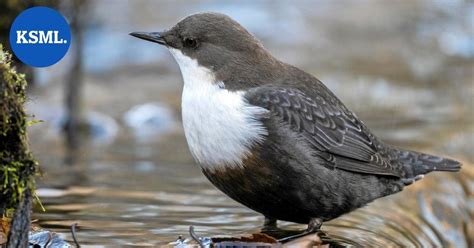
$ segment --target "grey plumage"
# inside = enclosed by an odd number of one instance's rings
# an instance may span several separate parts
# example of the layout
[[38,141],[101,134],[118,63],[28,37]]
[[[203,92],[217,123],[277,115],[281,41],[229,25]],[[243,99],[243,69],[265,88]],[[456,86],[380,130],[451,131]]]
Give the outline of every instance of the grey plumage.
[[244,98],[249,104],[267,109],[268,113],[262,116],[255,116],[269,133],[262,142],[252,144],[251,153],[243,161],[243,167],[225,167],[221,170],[203,169],[204,174],[218,188],[237,201],[271,218],[303,223],[319,223],[310,219],[329,220],[363,206],[375,199],[401,191],[406,186],[422,178],[421,175],[434,171],[458,171],[462,164],[453,160],[393,147],[382,142],[321,82],[313,76],[295,67],[282,62],[272,56],[259,41],[239,24],[227,16],[217,13],[201,13],[187,17],[168,31],[149,33],[132,33],[132,35],[176,49],[188,57],[197,61],[199,65],[211,71],[215,77],[215,83],[226,90],[244,92]]
[[[331,93],[323,86],[319,89],[328,91],[322,95],[320,91],[313,95],[308,89],[304,92],[294,87],[282,86],[274,86],[270,84],[250,89],[246,96],[250,103],[270,110],[274,117],[279,118],[295,132],[300,133],[304,141],[308,142],[315,150],[313,154],[324,160],[324,165],[330,168],[339,169],[360,173],[394,176],[400,178],[410,178],[433,171],[458,171],[461,165],[456,161],[416,152],[398,149],[384,144],[373,135],[368,128]],[[321,84],[315,78],[314,84]]]

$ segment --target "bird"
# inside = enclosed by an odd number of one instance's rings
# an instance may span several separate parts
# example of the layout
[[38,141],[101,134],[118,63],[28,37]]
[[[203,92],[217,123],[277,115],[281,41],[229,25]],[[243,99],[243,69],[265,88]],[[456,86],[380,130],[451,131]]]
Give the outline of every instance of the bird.
[[379,198],[397,193],[429,173],[435,171],[455,172],[460,170],[461,162],[393,146],[385,143],[375,136],[357,115],[344,105],[336,95],[314,76],[273,56],[258,39],[232,18],[224,14],[212,12],[203,12],[187,16],[169,29],[157,32],[131,32],[132,36],[159,44],[167,48],[179,65],[184,83],[181,106],[184,131],[190,152],[204,174],[212,184],[231,198],[264,216],[264,227],[276,227],[278,219],[308,225],[301,235],[317,232],[323,223],[362,207]]

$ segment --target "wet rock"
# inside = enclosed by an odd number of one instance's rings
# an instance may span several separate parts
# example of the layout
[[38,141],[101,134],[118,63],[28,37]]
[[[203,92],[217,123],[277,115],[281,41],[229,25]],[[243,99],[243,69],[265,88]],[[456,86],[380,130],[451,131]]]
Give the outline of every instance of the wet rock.
[[[181,235],[176,241],[169,243],[167,247],[183,248],[198,247],[206,247],[224,248],[228,247],[239,248],[288,248],[323,247],[329,247],[329,245],[323,243],[318,234],[311,234],[285,242],[280,242],[277,238],[265,233],[258,233],[248,234],[237,237],[198,237],[194,231],[193,225],[189,229],[191,239],[184,239]],[[284,232],[284,230],[274,232]]]
[[124,114],[123,120],[128,127],[132,129],[134,136],[140,141],[146,141],[155,136],[166,131],[171,129],[174,125],[173,117],[171,110],[160,103],[147,103],[135,106]]
[[117,122],[112,118],[104,114],[97,112],[89,112],[86,116],[86,121],[87,119],[90,129],[90,133],[92,137],[93,142],[99,144],[107,144],[112,142],[115,138],[117,134],[119,128]]
[[274,238],[268,235],[260,233],[255,233],[257,234],[252,234],[248,236],[237,237],[221,238],[211,238],[213,246],[218,248],[227,247],[263,247],[267,248],[274,247],[280,247],[283,245]]
[[61,238],[56,233],[44,230],[40,230],[42,231],[34,231],[30,232],[29,237],[29,247],[32,248],[41,248],[45,247],[52,248],[72,248],[73,246],[68,243]]
[[[56,138],[61,136],[66,118],[66,111],[61,107],[49,104],[44,102],[37,101],[33,102],[27,103],[27,108],[29,113],[34,113],[35,119],[41,120],[44,122],[40,125],[32,126],[30,130],[39,129],[44,130],[44,124],[49,128],[44,134],[49,136],[52,138]],[[91,111],[85,114],[85,123],[83,123],[87,130],[93,144],[100,145],[107,145],[114,141],[117,135],[119,128],[119,126],[113,118],[103,113]]]

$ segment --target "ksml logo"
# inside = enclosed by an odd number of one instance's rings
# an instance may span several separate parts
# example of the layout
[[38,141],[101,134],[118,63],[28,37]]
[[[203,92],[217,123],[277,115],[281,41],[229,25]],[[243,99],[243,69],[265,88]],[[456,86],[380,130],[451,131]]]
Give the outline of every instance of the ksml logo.
[[[17,35],[17,39],[16,43],[19,44],[34,44],[38,43],[43,44],[49,43],[50,44],[60,44],[67,43],[67,40],[58,38],[59,31],[49,31],[45,32],[40,30],[36,30],[28,31],[24,30],[22,31],[16,31]],[[29,39],[25,38],[29,36]]]
[[53,9],[45,7],[33,7],[22,12],[14,21],[10,29],[10,34],[9,38],[11,47],[14,53],[23,63],[36,67],[44,67],[52,65],[56,63],[63,58],[69,48],[71,37],[69,25],[65,19],[60,13]]

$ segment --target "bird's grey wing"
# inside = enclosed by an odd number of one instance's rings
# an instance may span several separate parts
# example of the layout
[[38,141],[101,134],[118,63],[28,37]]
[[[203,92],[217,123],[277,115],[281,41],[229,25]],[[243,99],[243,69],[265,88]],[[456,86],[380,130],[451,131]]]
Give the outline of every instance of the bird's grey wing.
[[383,155],[383,146],[356,116],[342,106],[331,104],[318,95],[311,97],[304,94],[301,90],[285,86],[261,86],[249,90],[245,96],[249,103],[270,110],[270,118],[278,118],[295,132],[299,133],[315,149],[315,155],[327,161],[326,166],[361,173],[403,177],[403,167],[397,164],[391,164]]

